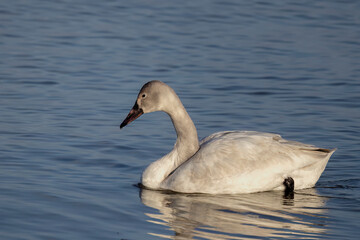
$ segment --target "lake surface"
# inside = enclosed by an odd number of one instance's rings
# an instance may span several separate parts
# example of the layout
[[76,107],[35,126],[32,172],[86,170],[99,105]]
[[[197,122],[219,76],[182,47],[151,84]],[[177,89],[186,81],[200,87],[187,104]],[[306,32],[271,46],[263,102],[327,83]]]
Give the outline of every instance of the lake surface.
[[[266,239],[355,239],[360,233],[360,1],[250,1],[38,1],[1,1],[0,9],[0,239]],[[172,194],[136,188],[143,170],[148,164],[170,151],[175,141],[176,134],[167,115],[163,113],[146,114],[120,131],[119,126],[134,103],[138,91],[144,83],[154,79],[161,80],[172,86],[179,95],[197,127],[200,139],[216,131],[231,130],[252,130],[279,133],[285,138],[329,148],[337,148],[315,188],[296,191],[293,198],[285,198],[282,192],[268,192],[252,194],[217,196],[194,194]]]

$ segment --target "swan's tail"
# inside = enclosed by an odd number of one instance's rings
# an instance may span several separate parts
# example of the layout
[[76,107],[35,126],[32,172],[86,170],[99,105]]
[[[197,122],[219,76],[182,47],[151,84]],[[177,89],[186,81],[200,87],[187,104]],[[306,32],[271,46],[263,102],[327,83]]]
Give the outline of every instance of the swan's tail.
[[301,189],[314,187],[316,183],[325,169],[328,162],[332,154],[337,150],[336,148],[332,149],[316,148],[312,149],[303,149],[303,150],[307,151],[310,156],[317,160],[312,164],[308,165],[302,168],[295,171],[293,177],[295,181],[295,189]]

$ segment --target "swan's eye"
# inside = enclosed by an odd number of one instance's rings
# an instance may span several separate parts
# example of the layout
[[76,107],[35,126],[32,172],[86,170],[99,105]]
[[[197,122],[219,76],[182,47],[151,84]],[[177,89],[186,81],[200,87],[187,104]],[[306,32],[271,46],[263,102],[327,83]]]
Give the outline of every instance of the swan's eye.
[[142,98],[145,98],[146,96],[146,94],[142,94]]

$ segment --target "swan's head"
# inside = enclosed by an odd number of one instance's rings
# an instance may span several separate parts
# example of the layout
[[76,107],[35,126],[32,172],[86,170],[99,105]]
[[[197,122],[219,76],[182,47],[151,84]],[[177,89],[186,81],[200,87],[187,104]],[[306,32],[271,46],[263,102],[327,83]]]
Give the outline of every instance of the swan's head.
[[144,113],[159,111],[164,111],[168,113],[172,110],[170,107],[174,107],[174,105],[178,104],[179,100],[175,92],[169,86],[164,83],[160,81],[154,80],[156,81],[151,81],[145,84],[141,89],[138,95],[135,103],[133,107],[123,122],[121,123],[120,128],[122,128],[139,117]]

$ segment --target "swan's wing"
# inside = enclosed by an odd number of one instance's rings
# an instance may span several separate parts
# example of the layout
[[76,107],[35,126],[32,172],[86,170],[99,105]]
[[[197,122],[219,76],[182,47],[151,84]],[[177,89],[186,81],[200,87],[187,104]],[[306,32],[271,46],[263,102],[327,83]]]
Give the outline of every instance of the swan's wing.
[[204,192],[215,193],[222,192],[226,193],[239,192],[252,192],[276,189],[282,186],[282,182],[286,176],[297,177],[303,173],[295,172],[326,159],[325,165],[332,152],[330,150],[317,148],[311,145],[285,140],[280,135],[268,133],[231,131],[216,133],[202,140],[200,149],[195,155],[175,170],[164,182],[163,187],[171,190],[185,192]]

